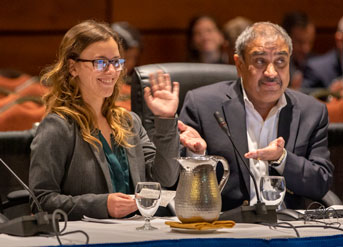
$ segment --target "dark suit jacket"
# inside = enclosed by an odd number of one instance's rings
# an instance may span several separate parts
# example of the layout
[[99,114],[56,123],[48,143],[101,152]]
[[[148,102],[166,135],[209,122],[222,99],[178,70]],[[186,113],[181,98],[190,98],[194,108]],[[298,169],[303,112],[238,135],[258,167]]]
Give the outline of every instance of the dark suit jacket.
[[[282,136],[286,141],[285,147],[288,152],[286,163],[283,175],[289,192],[285,200],[288,207],[294,207],[289,201],[297,203],[300,199],[300,195],[319,200],[328,190],[332,180],[333,166],[329,159],[327,136],[328,119],[326,106],[311,97],[298,92],[287,89],[285,93],[288,104],[280,112],[278,131],[278,136]],[[230,177],[222,193],[223,210],[227,210],[241,205],[244,200],[250,200],[250,177],[242,162],[234,151],[232,144],[219,126],[212,113],[219,111],[224,117],[228,125],[234,143],[243,156],[248,150],[245,109],[240,81],[239,81],[222,82],[199,88],[188,92],[186,96],[180,116],[180,120],[196,129],[207,142],[207,151],[209,155],[219,155],[226,158],[230,167]],[[248,165],[248,160],[243,157]],[[216,173],[221,173],[219,168]]]
[[[98,145],[99,151],[93,146],[83,140],[76,122],[72,120],[67,121],[56,114],[49,114],[40,124],[31,145],[31,161],[29,177],[29,185],[39,200],[43,209],[51,213],[58,208],[63,209],[71,220],[81,219],[83,215],[98,218],[108,218],[107,205],[108,194],[113,192],[108,165],[103,149]],[[155,119],[155,125],[156,131],[154,139],[155,145],[150,141],[137,115],[132,112],[133,122],[133,136],[129,138],[129,143],[135,146],[131,148],[126,148],[132,182],[134,186],[140,181],[154,180],[160,182],[162,186],[170,187],[176,182],[179,172],[179,166],[174,158],[178,156],[179,150],[179,137],[177,133],[177,119]]]
[[307,66],[305,67],[304,76],[302,87],[307,88],[316,88],[320,87],[325,88],[329,87],[333,80],[338,77],[342,76],[342,65],[339,58],[339,54],[337,50],[332,50],[327,53],[321,56],[314,57],[308,60]]

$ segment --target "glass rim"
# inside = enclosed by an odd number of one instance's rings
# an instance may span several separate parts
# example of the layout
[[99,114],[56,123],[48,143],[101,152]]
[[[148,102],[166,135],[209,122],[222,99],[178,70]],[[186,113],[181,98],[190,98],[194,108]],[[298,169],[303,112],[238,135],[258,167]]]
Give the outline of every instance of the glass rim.
[[160,186],[160,183],[158,182],[154,182],[148,181],[150,182],[146,182],[140,181],[142,182],[137,182],[137,185],[140,184],[152,185],[159,184]]
[[281,178],[285,179],[285,177],[284,176],[272,175],[265,175],[261,176],[261,179],[263,177],[274,178]]

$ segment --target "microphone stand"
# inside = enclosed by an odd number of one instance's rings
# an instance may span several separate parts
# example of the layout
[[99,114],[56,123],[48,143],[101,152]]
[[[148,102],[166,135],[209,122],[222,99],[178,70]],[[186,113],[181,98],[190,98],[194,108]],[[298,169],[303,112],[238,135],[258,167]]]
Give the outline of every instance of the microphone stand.
[[261,201],[259,192],[256,180],[249,167],[246,163],[241,154],[235,145],[231,137],[227,124],[223,118],[217,110],[214,114],[214,116],[222,130],[223,130],[233,146],[234,150],[238,155],[252,179],[254,186],[256,194],[257,200],[256,204],[251,206],[243,205],[234,209],[222,212],[220,216],[220,220],[233,220],[239,223],[277,223],[277,216],[276,212],[277,206],[275,205],[265,205],[265,203]]
[[29,193],[34,202],[37,207],[39,212],[33,215],[23,216],[16,218],[0,224],[0,233],[4,233],[16,236],[31,236],[35,235],[39,233],[55,233],[54,224],[59,232],[59,223],[58,225],[59,216],[53,219],[52,215],[48,214],[49,213],[43,211],[40,204],[38,200],[32,191],[15,173],[0,157],[1,162],[6,168],[15,178]]

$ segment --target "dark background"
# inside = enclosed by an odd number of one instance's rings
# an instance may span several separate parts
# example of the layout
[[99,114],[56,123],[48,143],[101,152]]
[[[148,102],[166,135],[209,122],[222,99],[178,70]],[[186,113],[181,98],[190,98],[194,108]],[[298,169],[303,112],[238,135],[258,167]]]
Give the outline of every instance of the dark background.
[[117,21],[127,21],[139,29],[143,37],[144,48],[140,64],[145,64],[163,62],[178,62],[186,60],[186,28],[191,17],[200,14],[209,14],[215,16],[221,24],[239,15],[247,17],[254,21],[268,21],[280,23],[284,14],[289,11],[300,10],[307,12],[317,26],[317,36],[314,51],[322,54],[335,45],[333,36],[336,29],[337,23],[343,12],[343,0],[265,0],[261,1],[251,0],[167,0],[76,0],[69,1],[61,0],[48,1],[34,0],[1,0],[0,5],[0,69],[11,68],[33,75],[38,75],[42,68],[54,62],[59,44],[65,32],[74,25],[85,19],[94,19],[111,23]]

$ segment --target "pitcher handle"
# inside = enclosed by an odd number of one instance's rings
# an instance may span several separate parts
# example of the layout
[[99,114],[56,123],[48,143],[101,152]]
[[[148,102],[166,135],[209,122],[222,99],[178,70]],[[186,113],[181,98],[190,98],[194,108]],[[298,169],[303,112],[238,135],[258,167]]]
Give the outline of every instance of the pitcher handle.
[[218,156],[212,156],[214,160],[218,163],[220,161],[222,163],[224,171],[220,182],[218,188],[221,193],[228,180],[230,173],[229,166],[227,161],[224,157]]

